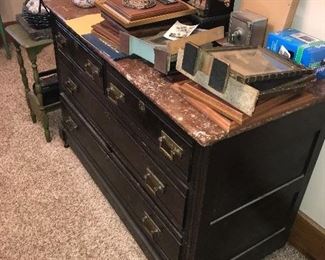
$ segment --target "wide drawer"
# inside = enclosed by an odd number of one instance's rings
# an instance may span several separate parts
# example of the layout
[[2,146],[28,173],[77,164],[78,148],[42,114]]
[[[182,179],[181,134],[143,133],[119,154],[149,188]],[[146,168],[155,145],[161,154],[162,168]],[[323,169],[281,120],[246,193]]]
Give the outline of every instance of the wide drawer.
[[[153,153],[158,159],[158,161],[162,161],[169,167],[173,169],[177,172],[181,172],[186,179],[189,177],[192,154],[192,145],[188,137],[184,137],[185,133],[181,133],[170,126],[171,123],[166,123],[153,109],[149,104],[152,103],[134,88],[130,83],[111,67],[107,65],[106,79],[107,77],[107,83],[105,87],[106,105],[120,116],[131,127],[135,128],[137,132],[145,142],[145,144]],[[132,123],[136,124],[133,126],[130,124]]]
[[71,59],[80,72],[80,79],[93,87],[98,90],[99,93],[102,93],[103,87],[103,61],[99,58],[88,48],[71,33],[62,27],[59,22],[56,22],[56,28],[54,31],[54,36],[55,44],[57,51],[59,51],[65,56]]
[[151,158],[143,149],[132,137],[124,127],[120,125],[112,115],[93,95],[74,75],[61,60],[59,66],[61,87],[64,93],[73,101],[78,104],[82,111],[88,116],[95,126],[113,145],[115,150],[117,150],[120,158],[127,166],[138,181],[160,208],[179,230],[182,230],[186,199],[187,187],[176,179],[173,181],[170,177],[173,173],[166,169],[162,170],[162,168],[158,167]]
[[164,258],[173,259],[178,259],[181,243],[181,236],[171,232],[159,215],[148,203],[138,190],[133,186],[137,186],[136,181],[129,178],[130,177],[119,163],[113,154],[109,152],[107,147],[103,147],[104,143],[88,123],[77,111],[71,103],[67,99],[64,94],[61,94],[63,119],[62,123],[64,128],[68,135],[68,138],[72,138],[79,143],[87,154],[101,171],[103,177],[111,187],[119,196],[120,200],[139,227],[145,234],[148,239],[157,247]]

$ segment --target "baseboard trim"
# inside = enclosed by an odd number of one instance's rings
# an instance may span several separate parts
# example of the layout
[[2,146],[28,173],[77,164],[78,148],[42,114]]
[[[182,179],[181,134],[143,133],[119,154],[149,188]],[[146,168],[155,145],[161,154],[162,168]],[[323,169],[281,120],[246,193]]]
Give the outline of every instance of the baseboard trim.
[[307,256],[317,260],[325,259],[325,229],[320,226],[301,211],[298,214],[294,224],[289,238],[289,242],[301,252]]

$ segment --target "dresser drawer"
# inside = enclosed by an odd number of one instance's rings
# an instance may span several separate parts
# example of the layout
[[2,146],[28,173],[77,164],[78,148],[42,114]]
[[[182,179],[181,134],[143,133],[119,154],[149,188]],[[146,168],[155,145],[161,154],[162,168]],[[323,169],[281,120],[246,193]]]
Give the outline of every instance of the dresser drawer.
[[[157,156],[157,161],[162,161],[174,170],[179,171],[188,178],[190,170],[190,166],[192,157],[192,144],[184,139],[178,131],[170,127],[154,112],[152,108],[148,106],[149,101],[142,99],[131,92],[129,89],[134,87],[125,79],[117,74],[113,69],[108,67],[107,74],[107,84],[105,87],[106,105],[116,112],[120,117],[125,119],[126,124],[130,126],[132,121],[135,125],[136,131],[141,135],[140,139],[145,142],[145,146],[149,147],[155,156]],[[124,117],[128,114],[128,118]]]
[[82,84],[61,60],[58,64],[59,66],[61,88],[68,98],[75,102],[90,119],[93,124],[113,145],[118,152],[122,161],[126,163],[134,176],[147,192],[152,200],[154,200],[158,206],[178,229],[182,231],[186,199],[187,187],[177,180],[174,181],[169,178],[174,174],[167,169],[162,170],[162,168],[158,167],[150,157],[136,141],[132,137],[123,126],[121,126],[107,109],[96,100],[93,94],[89,91],[87,87]]
[[124,204],[126,209],[146,236],[155,246],[161,250],[161,254],[166,258],[171,259],[178,259],[182,237],[177,233],[171,232],[157,212],[147,201],[136,188],[137,182],[128,175],[127,171],[123,166],[119,164],[118,160],[83,117],[79,114],[72,104],[67,100],[66,96],[61,94],[63,119],[62,122],[63,127],[67,133],[69,138],[74,139],[83,149],[99,170],[109,186],[113,189]]
[[59,51],[65,56],[72,60],[74,64],[80,72],[80,79],[98,90],[99,93],[102,93],[103,85],[103,62],[88,48],[82,43],[73,35],[65,29],[57,22],[56,30],[54,30],[54,36],[57,52]]

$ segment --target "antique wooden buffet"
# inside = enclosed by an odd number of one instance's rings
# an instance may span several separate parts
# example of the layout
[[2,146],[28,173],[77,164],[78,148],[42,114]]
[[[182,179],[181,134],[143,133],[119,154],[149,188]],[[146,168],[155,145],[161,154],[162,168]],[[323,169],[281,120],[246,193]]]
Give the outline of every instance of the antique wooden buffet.
[[55,42],[55,50],[61,91],[62,111],[62,139],[71,147],[136,240],[148,258],[157,259],[197,259],[201,260],[224,259],[259,259],[285,244],[322,145],[324,137],[325,106],[324,99],[324,84],[315,88],[314,97],[307,103],[270,113],[227,134],[220,128],[192,107],[170,87],[170,82],[151,67],[138,59],[126,59],[114,61],[91,45],[67,26],[65,20],[83,15],[89,12],[72,6],[69,0],[48,0],[44,1],[54,14],[53,30]]

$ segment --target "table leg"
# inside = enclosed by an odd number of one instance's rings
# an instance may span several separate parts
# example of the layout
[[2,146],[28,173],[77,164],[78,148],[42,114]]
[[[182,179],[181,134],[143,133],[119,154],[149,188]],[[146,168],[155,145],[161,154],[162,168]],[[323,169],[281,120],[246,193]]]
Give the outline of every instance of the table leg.
[[34,124],[36,121],[36,116],[32,111],[30,103],[28,99],[28,93],[30,92],[27,75],[26,70],[24,66],[24,61],[21,53],[21,49],[19,44],[15,42],[15,46],[17,55],[17,59],[20,69],[21,78],[24,86],[25,95],[26,101],[30,110],[30,114],[33,122]]
[[41,114],[41,119],[47,143],[51,141],[51,138],[49,128],[49,119],[46,111],[43,106],[43,96],[41,88],[39,74],[37,64],[37,55],[39,52],[38,48],[34,50],[32,50],[34,49],[28,50],[28,55],[30,60],[32,64],[33,73],[35,94],[36,94],[41,111],[42,115]]

